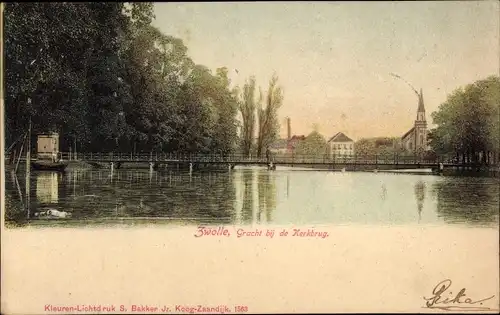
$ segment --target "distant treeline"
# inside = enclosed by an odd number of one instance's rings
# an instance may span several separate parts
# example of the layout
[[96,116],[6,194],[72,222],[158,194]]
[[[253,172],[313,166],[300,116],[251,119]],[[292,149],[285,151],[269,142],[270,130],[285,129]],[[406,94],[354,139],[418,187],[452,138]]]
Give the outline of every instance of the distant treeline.
[[404,150],[401,143],[401,138],[395,137],[374,137],[372,138],[363,138],[357,141],[356,142],[354,147],[357,155],[366,156],[381,155],[386,156],[390,156],[396,154],[404,155],[409,153]]
[[[52,131],[59,132],[62,151],[70,150],[76,144],[78,151],[118,151],[125,152],[140,151],[229,153],[240,147],[238,112],[242,108],[243,96],[237,88],[232,88],[227,67],[219,68],[213,73],[206,66],[195,64],[187,54],[187,48],[180,39],[166,35],[150,24],[154,20],[153,4],[149,2],[123,3],[100,2],[72,3],[20,3],[6,3],[4,13],[6,103],[6,148],[26,131],[31,116],[33,135]],[[276,77],[271,83],[276,86]]]

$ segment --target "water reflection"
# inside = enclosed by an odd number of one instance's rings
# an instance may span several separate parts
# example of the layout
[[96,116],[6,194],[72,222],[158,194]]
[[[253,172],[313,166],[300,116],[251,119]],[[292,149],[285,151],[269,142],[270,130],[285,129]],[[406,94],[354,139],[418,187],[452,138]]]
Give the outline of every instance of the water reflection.
[[418,218],[419,218],[418,222],[420,223],[421,219],[422,211],[425,198],[425,184],[424,182],[420,180],[415,184],[415,188],[414,188],[417,205]]
[[[498,222],[498,210],[499,196],[498,179],[488,178],[470,178],[363,173],[343,173],[281,170],[270,172],[263,168],[249,168],[230,171],[204,171],[185,172],[168,170],[160,172],[152,172],[148,170],[102,170],[70,171],[64,174],[45,172],[33,172],[31,176],[32,188],[30,209],[34,212],[48,208],[71,212],[72,220],[81,221],[111,218],[132,218],[139,220],[143,218],[165,218],[179,220],[186,223],[239,224],[359,224],[385,225],[398,224],[447,224],[451,223],[484,224],[494,224]],[[25,179],[11,175],[11,180],[6,182],[6,221],[21,222],[27,211],[23,201]]]
[[381,194],[381,198],[384,202],[386,200],[387,194],[387,189],[385,184],[382,184],[381,189],[382,189]]
[[45,172],[39,174],[36,178],[36,196],[38,203],[43,204],[54,204],[58,203],[59,197],[59,174],[55,172]]
[[436,194],[437,200],[436,210],[439,217],[443,218],[446,222],[453,223],[467,222],[472,223],[491,223],[498,222],[499,214],[499,184],[497,179],[493,180],[489,178],[444,178],[443,180],[435,183],[433,187]]

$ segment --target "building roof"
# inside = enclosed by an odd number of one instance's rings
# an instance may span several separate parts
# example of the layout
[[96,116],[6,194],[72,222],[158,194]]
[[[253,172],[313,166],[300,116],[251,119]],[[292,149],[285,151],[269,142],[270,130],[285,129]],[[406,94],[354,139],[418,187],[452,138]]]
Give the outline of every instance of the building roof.
[[341,132],[339,132],[333,136],[328,142],[354,142],[353,140],[348,137],[343,133]]
[[414,126],[413,128],[412,128],[407,132],[403,135],[401,139],[403,139],[403,140],[408,137],[408,136],[414,132],[415,128]]
[[293,135],[290,139],[290,141],[295,140],[305,140],[306,138],[306,136],[304,135]]
[[60,135],[56,132],[49,132],[47,133],[41,133],[36,136],[40,137],[57,137]]

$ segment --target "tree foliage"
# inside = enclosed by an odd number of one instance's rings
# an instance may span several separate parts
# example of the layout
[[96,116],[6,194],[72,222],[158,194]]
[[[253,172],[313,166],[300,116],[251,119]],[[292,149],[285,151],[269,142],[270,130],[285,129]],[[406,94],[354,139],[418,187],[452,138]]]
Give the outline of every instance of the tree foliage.
[[466,159],[477,162],[481,156],[483,162],[493,155],[498,155],[500,139],[500,79],[497,75],[482,80],[480,80],[454,91],[432,116],[434,124],[438,125],[430,133],[430,143],[434,151],[440,154],[447,154],[453,156],[459,155]]
[[150,24],[154,18],[152,3],[8,3],[5,8],[6,122],[7,146],[27,129],[28,119],[32,120],[34,133],[54,131],[61,134],[61,150],[68,150],[76,140],[80,150],[110,151],[153,150],[168,152],[231,152],[236,146],[238,99],[229,79],[227,68],[218,68],[215,74],[205,66],[195,64],[188,56],[186,47],[180,39],[166,35]]
[[323,156],[328,154],[328,149],[326,140],[318,131],[313,131],[304,140],[299,142],[295,149],[295,154],[305,156]]
[[376,137],[372,138],[363,138],[357,141],[354,146],[355,150],[355,154],[358,156],[373,156],[377,155],[384,156],[391,156],[395,154],[400,154],[404,153],[404,149],[402,149],[399,138],[387,137]]

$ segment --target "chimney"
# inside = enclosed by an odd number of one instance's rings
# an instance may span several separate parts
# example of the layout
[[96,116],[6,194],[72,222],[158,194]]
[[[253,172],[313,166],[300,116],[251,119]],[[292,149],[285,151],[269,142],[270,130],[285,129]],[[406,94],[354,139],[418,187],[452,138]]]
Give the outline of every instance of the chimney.
[[287,117],[287,140],[290,140],[291,138],[291,124],[290,117]]

